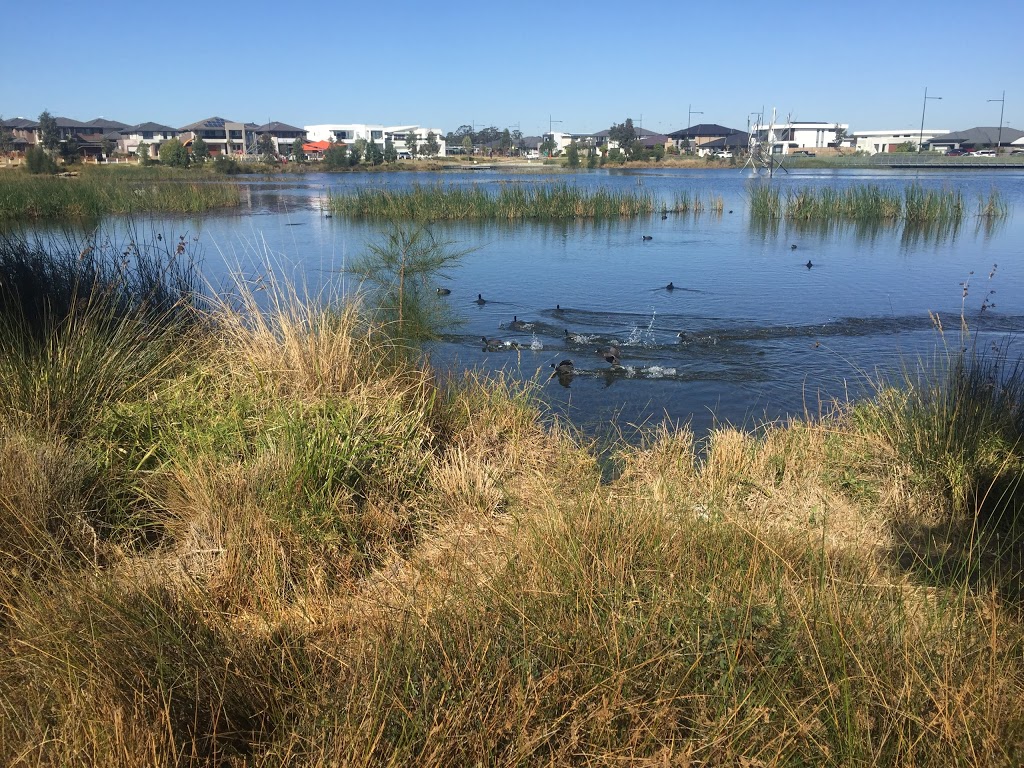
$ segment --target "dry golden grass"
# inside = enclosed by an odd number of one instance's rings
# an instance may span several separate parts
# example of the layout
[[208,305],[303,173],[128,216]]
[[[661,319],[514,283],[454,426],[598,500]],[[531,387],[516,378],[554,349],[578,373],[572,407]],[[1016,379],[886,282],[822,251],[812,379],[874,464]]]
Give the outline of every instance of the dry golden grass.
[[[817,421],[767,425],[755,434],[717,428],[699,452],[690,431],[661,428],[643,446],[619,448],[620,475],[609,483],[578,435],[543,421],[529,385],[477,377],[443,381],[350,307],[338,312],[285,298],[262,315],[254,304],[210,309],[206,337],[190,346],[189,364],[165,367],[113,404],[99,400],[81,440],[27,433],[16,420],[0,426],[0,552],[10,564],[0,585],[0,763],[15,765],[736,765],[1019,765],[1024,756],[1024,641],[1019,604],[984,573],[930,570],[905,562],[907,532],[948,502],[885,438],[841,411]],[[146,512],[147,536],[115,538],[81,522],[126,488]]]

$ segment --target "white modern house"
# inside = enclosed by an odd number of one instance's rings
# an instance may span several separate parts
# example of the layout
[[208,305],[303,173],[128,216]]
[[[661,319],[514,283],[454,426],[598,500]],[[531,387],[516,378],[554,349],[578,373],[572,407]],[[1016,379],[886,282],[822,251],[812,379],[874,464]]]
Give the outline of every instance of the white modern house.
[[542,143],[550,139],[554,141],[554,150],[552,154],[556,155],[565,152],[568,147],[576,138],[575,134],[554,131],[544,134],[541,138]]
[[951,133],[948,129],[907,129],[894,130],[871,130],[851,132],[850,136],[856,150],[872,155],[880,153],[894,152],[898,146],[910,143],[916,148],[919,143],[926,144],[931,140]]
[[416,125],[387,126],[380,124],[320,124],[304,126],[308,142],[325,141],[332,141],[336,143],[349,144],[357,140],[372,141],[382,148],[385,140],[391,139],[397,152],[409,152],[409,136],[414,135],[417,147],[422,148],[427,141],[428,134],[433,133],[439,148],[438,156],[446,156],[446,146],[442,130],[438,128],[428,128]]
[[[838,136],[845,133],[850,128],[848,124],[829,122],[788,122],[774,125],[774,134],[775,140],[772,147],[773,154],[787,154],[796,150],[810,150],[837,146],[839,142]],[[766,142],[769,128],[761,127],[758,132],[760,138]]]

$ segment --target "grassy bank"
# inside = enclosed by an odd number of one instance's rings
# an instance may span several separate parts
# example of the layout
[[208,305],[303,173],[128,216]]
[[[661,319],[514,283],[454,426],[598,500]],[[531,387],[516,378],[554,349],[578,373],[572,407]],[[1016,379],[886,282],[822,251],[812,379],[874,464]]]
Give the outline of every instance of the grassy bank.
[[[902,191],[870,185],[857,185],[842,190],[829,187],[788,190],[784,195],[779,189],[769,186],[756,186],[751,193],[751,214],[756,219],[787,219],[800,222],[821,221],[854,221],[903,222],[914,225],[934,224],[951,225],[959,224],[967,214],[969,208],[958,190],[926,190],[916,185],[911,185]],[[988,197],[979,200],[977,212],[980,216],[999,218],[1007,215],[1007,206],[994,189]]]
[[[440,376],[358,307],[305,302],[280,289],[261,313],[250,295],[228,305],[199,302],[158,253],[139,247],[144,266],[124,274],[97,264],[84,280],[32,250],[9,250],[6,264],[26,264],[17,295],[5,294],[0,345],[0,763],[14,765],[552,765],[603,764],[1011,766],[1024,758],[1024,671],[1019,520],[1022,414],[1020,376],[968,358],[819,421],[767,426],[757,434],[716,429],[699,455],[687,430],[658,430],[643,447],[619,446],[611,484],[573,434],[545,423],[528,385]],[[74,297],[32,312],[53,284],[97,288],[53,292]]]
[[202,213],[217,209],[237,206],[240,201],[239,189],[231,184],[205,183],[194,176],[144,168],[127,172],[115,170],[107,173],[92,170],[77,177],[32,176],[13,172],[0,173],[0,220],[39,220],[65,218],[93,218],[108,214],[129,214],[139,212]]
[[351,217],[384,220],[527,220],[603,219],[649,215],[659,208],[655,200],[649,193],[599,190],[590,191],[567,185],[543,186],[504,184],[495,192],[480,187],[428,186],[415,186],[407,190],[366,189],[343,195],[332,195],[329,200],[330,209],[337,214]]

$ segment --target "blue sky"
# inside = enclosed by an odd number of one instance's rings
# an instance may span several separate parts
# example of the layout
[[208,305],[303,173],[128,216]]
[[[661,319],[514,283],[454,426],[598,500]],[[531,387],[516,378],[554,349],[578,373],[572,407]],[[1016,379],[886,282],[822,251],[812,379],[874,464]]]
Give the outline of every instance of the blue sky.
[[4,72],[0,77],[0,115],[36,118],[41,111],[83,120],[101,116],[131,123],[149,120],[179,126],[214,115],[259,123],[274,120],[299,125],[327,122],[416,123],[449,131],[465,124],[517,127],[529,136],[553,128],[573,132],[598,131],[631,116],[642,127],[666,133],[686,126],[689,105],[693,123],[712,122],[743,129],[749,113],[776,107],[783,118],[849,123],[852,130],[919,128],[925,87],[929,94],[925,127],[954,129],[998,124],[1000,104],[986,101],[1006,93],[1004,124],[1024,130],[1024,89],[1020,89],[1024,3],[1012,2],[983,7],[950,2],[770,3],[693,4],[702,10],[674,3],[546,2],[455,4],[394,1],[387,3],[285,3],[256,0],[248,3],[144,4],[112,10],[79,3],[56,6],[43,18],[24,20],[4,39]]

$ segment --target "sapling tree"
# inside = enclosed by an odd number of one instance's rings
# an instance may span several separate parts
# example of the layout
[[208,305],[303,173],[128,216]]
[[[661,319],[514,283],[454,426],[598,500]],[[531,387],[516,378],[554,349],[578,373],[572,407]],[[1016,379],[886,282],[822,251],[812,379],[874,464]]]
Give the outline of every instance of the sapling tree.
[[433,157],[437,155],[440,151],[440,146],[437,140],[437,136],[433,131],[429,131],[427,135],[423,150],[428,156]]
[[39,142],[46,150],[52,154],[59,148],[60,140],[60,134],[56,119],[45,109],[39,116],[38,121],[38,128]]
[[438,240],[425,225],[392,222],[382,242],[368,244],[366,253],[356,259],[349,268],[350,272],[362,278],[383,320],[391,324],[397,337],[412,340],[424,340],[436,337],[440,330],[453,321],[448,305],[430,288],[433,281],[444,275],[444,270],[458,262],[469,250],[456,250],[451,242]]

